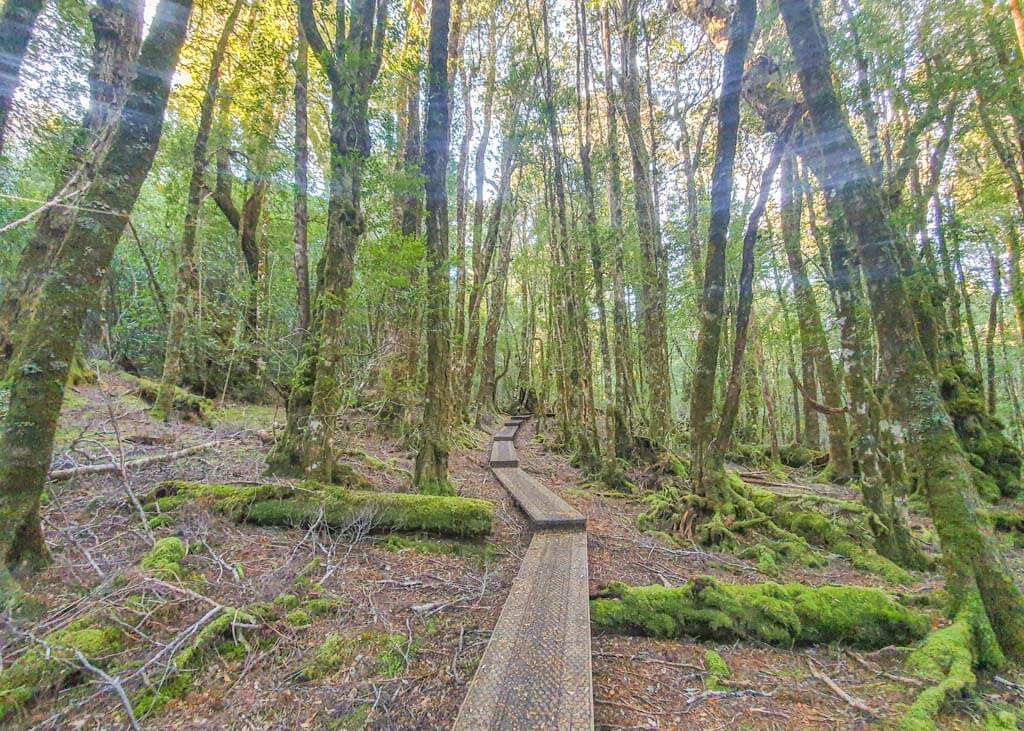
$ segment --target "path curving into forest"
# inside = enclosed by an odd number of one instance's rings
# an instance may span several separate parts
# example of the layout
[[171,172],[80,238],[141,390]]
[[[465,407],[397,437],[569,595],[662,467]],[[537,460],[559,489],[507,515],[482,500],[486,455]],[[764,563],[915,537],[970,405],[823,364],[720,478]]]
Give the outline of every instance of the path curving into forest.
[[585,517],[520,467],[514,439],[528,416],[516,416],[494,434],[490,457],[491,470],[527,516],[534,534],[479,666],[465,696],[454,728],[465,731],[481,729],[593,729],[593,715],[590,623],[588,593],[588,555]]

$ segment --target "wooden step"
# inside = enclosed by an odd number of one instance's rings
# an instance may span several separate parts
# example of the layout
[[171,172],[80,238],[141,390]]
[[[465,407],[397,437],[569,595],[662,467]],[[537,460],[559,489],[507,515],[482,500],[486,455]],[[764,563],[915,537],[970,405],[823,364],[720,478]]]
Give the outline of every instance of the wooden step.
[[461,707],[454,728],[460,731],[475,731],[479,729],[593,729],[587,542],[586,532],[541,532],[534,536],[476,673]]
[[[546,488],[541,483],[521,469],[495,467],[492,450],[492,471],[530,520],[535,529],[557,529],[561,528],[583,530],[586,525],[585,517],[562,499]],[[511,442],[495,442],[495,445],[502,444],[511,444]]]
[[530,418],[530,415],[520,414],[518,415],[514,415],[509,417],[509,422],[513,422],[522,423],[526,421]]
[[493,434],[493,439],[496,441],[510,441],[514,440],[519,426],[515,424],[507,424]]
[[502,441],[493,441],[491,450],[489,463],[492,468],[516,468],[520,465],[513,441],[502,440]]

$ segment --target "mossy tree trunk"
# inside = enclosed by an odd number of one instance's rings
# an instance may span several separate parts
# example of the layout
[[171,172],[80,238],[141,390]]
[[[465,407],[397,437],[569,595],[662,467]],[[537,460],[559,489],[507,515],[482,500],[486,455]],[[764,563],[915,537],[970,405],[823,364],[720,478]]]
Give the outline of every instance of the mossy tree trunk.
[[[782,236],[792,279],[803,353],[812,360],[825,405],[831,408],[826,415],[829,439],[830,464],[833,480],[842,481],[851,478],[853,470],[850,454],[848,429],[845,415],[842,411],[842,395],[838,377],[832,360],[817,301],[808,276],[801,248],[801,225],[802,199],[794,155],[790,154],[783,160],[780,208],[782,219]],[[808,423],[817,423],[817,409],[813,404],[805,408],[805,418]],[[813,388],[805,383],[805,389]]]
[[171,415],[175,389],[180,379],[183,339],[193,296],[198,287],[198,273],[195,260],[196,239],[204,193],[209,141],[213,120],[214,108],[220,84],[221,68],[233,30],[243,5],[243,0],[235,0],[222,29],[213,53],[210,69],[200,106],[197,134],[192,150],[192,165],[186,204],[185,218],[178,256],[178,266],[175,298],[170,314],[160,388],[152,411],[158,418],[166,419]]
[[930,364],[919,339],[906,337],[916,326],[893,244],[898,235],[887,219],[880,189],[873,181],[842,111],[832,83],[826,38],[818,17],[808,0],[780,0],[780,8],[797,64],[798,74],[824,164],[817,170],[826,193],[842,207],[864,271],[887,385],[890,410],[896,434],[905,443],[910,461],[917,468],[942,545],[950,590],[960,605],[979,597],[1004,653],[1017,657],[1024,655],[1024,603],[990,536],[984,530],[976,511],[977,496],[967,459],[942,402]]
[[490,292],[481,363],[480,381],[476,401],[479,405],[479,414],[496,413],[497,377],[496,367],[498,334],[505,315],[505,306],[513,239],[514,222],[500,246],[498,263]]
[[607,163],[607,186],[609,217],[611,229],[611,247],[613,315],[614,409],[612,420],[612,436],[616,458],[627,459],[632,455],[634,440],[634,410],[636,402],[631,355],[633,350],[630,317],[626,299],[622,201],[621,166],[619,151],[618,118],[612,62],[612,49],[609,13],[606,5],[602,12],[602,39],[605,60],[604,81],[606,100],[607,134],[605,148]]
[[425,181],[427,252],[427,305],[426,309],[427,363],[426,399],[421,435],[421,445],[415,461],[414,484],[421,492],[431,494],[449,494],[453,492],[447,475],[452,391],[449,376],[451,370],[448,265],[448,203],[446,183],[450,129],[450,114],[447,78],[448,46],[451,7],[449,0],[433,0],[431,7],[427,73],[427,98],[423,170]]
[[387,25],[387,1],[361,0],[336,18],[334,48],[328,46],[318,29],[312,0],[300,0],[300,18],[311,50],[327,75],[331,91],[329,200],[325,249],[317,271],[317,289],[312,308],[310,332],[293,376],[285,431],[268,457],[268,469],[277,474],[308,475],[329,483],[334,477],[336,422],[344,400],[340,381],[345,343],[344,319],[348,291],[352,285],[355,252],[365,226],[361,208],[362,174],[370,149],[368,110],[370,92],[380,70]]
[[304,341],[309,332],[311,316],[308,241],[308,173],[309,151],[308,128],[308,86],[309,80],[308,57],[308,46],[300,19],[297,30],[297,51],[294,65],[295,77],[294,96],[295,100],[295,129],[294,140],[295,146],[294,169],[295,184],[294,219],[294,244],[293,261],[297,290],[297,317],[296,328]]
[[[34,231],[20,257],[14,275],[5,288],[0,305],[0,376],[14,354],[13,332],[19,320],[30,315],[54,253],[75,217],[75,208],[107,151],[124,103],[142,33],[142,16],[135,4],[111,0],[100,0],[89,12],[93,35],[92,64],[89,75],[90,99],[88,109],[63,161],[49,199],[62,204],[49,207],[40,214]],[[13,2],[6,5],[4,13],[14,12],[20,3]],[[0,78],[4,75],[5,60],[0,57]],[[0,36],[7,32],[0,27]]]
[[48,558],[39,518],[40,499],[47,475],[67,376],[85,317],[95,303],[115,249],[154,158],[161,134],[171,81],[191,13],[190,0],[161,0],[136,65],[136,73],[108,152],[82,200],[82,206],[64,238],[60,257],[55,261],[39,295],[34,318],[23,321],[18,354],[14,365],[9,408],[0,431],[0,570],[32,569]]
[[721,97],[719,102],[715,165],[712,173],[711,214],[707,241],[704,285],[696,359],[690,400],[691,474],[698,492],[713,501],[726,502],[726,487],[721,455],[713,449],[715,388],[723,320],[726,267],[726,249],[731,211],[734,166],[740,120],[740,97],[745,60],[756,16],[756,1],[740,0],[730,24],[729,40],[724,59]]

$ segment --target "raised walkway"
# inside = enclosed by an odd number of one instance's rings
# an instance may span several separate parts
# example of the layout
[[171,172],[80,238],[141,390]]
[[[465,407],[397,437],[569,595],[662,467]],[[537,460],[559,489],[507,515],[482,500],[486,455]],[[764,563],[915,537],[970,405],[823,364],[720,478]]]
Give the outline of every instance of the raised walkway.
[[479,666],[460,709],[454,728],[463,731],[483,729],[593,729],[593,714],[586,522],[585,517],[520,468],[514,442],[518,429],[528,416],[515,416],[494,436],[490,462],[493,473],[527,516],[535,532]]

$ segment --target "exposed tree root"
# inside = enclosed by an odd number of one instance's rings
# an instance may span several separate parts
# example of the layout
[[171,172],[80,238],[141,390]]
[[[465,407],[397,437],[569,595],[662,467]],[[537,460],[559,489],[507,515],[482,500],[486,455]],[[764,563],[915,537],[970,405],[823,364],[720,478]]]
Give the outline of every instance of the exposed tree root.
[[494,507],[486,501],[457,497],[349,490],[341,487],[308,482],[296,486],[267,484],[255,485],[210,484],[180,481],[164,482],[144,500],[147,509],[161,512],[171,510],[188,501],[207,503],[233,520],[263,525],[292,526],[322,524],[333,528],[348,529],[357,528],[365,532],[420,531],[455,537],[479,537],[490,533]]
[[824,644],[839,642],[866,648],[908,643],[924,636],[929,626],[926,615],[901,605],[885,592],[871,588],[830,586],[814,588],[799,584],[774,584],[732,585],[703,576],[675,589],[657,585],[636,587],[614,584],[591,602],[592,622],[598,627],[608,631],[667,638],[694,637],[716,641],[755,640],[786,647],[801,644]]

